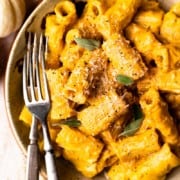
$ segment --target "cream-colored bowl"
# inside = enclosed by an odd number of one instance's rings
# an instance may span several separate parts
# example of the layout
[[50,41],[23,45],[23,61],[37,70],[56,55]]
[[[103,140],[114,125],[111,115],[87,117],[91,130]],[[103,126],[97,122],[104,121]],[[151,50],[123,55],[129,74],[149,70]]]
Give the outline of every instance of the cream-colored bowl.
[[[25,47],[26,38],[25,37],[25,32],[29,31],[34,32],[38,32],[42,31],[41,26],[42,28],[42,23],[43,19],[48,13],[52,12],[55,6],[59,0],[44,0],[34,11],[29,17],[18,34],[14,42],[10,55],[8,62],[6,74],[5,89],[5,95],[6,107],[11,127],[17,141],[26,156],[26,149],[29,141],[28,139],[29,129],[22,124],[18,119],[21,110],[24,103],[23,99],[22,90],[22,64]],[[66,161],[61,159],[57,159],[57,163],[59,175],[61,180],[86,180],[89,179],[84,177],[79,173],[77,172],[71,164]],[[177,171],[172,172],[169,178],[175,180],[180,179],[180,171],[176,170]],[[106,179],[102,172],[102,174],[95,178],[92,179],[96,180],[101,180]]]

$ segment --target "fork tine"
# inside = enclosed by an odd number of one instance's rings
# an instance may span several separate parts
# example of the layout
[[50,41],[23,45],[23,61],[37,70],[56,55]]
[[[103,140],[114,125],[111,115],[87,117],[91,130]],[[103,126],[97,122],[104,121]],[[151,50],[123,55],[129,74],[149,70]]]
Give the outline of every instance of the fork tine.
[[[34,87],[35,83],[35,66],[36,62],[35,62],[37,58],[37,37],[35,33],[33,43],[33,48],[31,44],[30,46],[30,49],[34,48],[32,49],[34,50],[30,50],[29,54],[30,52],[30,54],[28,58],[29,58],[28,62],[29,61],[28,65],[29,67],[28,66],[29,71],[29,75],[30,87],[31,99],[33,102],[36,98],[35,97],[35,91]],[[31,37],[31,35],[29,39],[30,43],[29,41],[28,44],[31,43]]]
[[43,94],[42,92],[43,88],[41,86],[41,79],[40,81],[41,77],[40,78],[41,70],[40,64],[41,58],[41,50],[43,47],[43,43],[41,39],[41,37],[40,37],[38,50],[36,51],[38,51],[37,55],[38,53],[37,57],[38,56],[36,60],[35,66],[36,74],[37,91],[38,95],[38,99],[41,100],[42,100]]
[[26,52],[27,51],[25,55],[24,54],[23,69],[23,93],[25,102],[28,102],[29,101],[28,88],[29,74],[30,70],[29,72],[30,67],[29,69],[31,59],[32,49],[31,43],[32,39],[32,35],[29,31],[28,36],[28,40],[26,50],[27,48]]
[[40,61],[42,69],[43,81],[44,86],[45,100],[49,101],[49,95],[48,88],[47,79],[45,71],[45,56],[46,52],[45,52],[47,49],[47,37],[46,39],[45,46],[44,48],[43,41],[43,36],[41,33],[40,42],[42,45],[43,46],[39,49],[40,51],[40,53],[39,53],[41,57],[38,59],[42,61],[41,62]]
[[25,102],[25,104],[28,100],[27,87],[27,80],[28,82],[27,77],[28,77],[27,74],[27,54],[24,55],[23,68],[23,94]]
[[31,43],[32,39],[32,34],[30,31],[28,34],[27,50],[27,54],[26,52],[27,58],[26,56],[27,60],[26,59],[27,63],[26,67],[27,65],[26,69],[27,67],[27,78],[29,73],[29,67],[28,69],[29,65],[29,64],[31,57],[32,51],[32,47]]

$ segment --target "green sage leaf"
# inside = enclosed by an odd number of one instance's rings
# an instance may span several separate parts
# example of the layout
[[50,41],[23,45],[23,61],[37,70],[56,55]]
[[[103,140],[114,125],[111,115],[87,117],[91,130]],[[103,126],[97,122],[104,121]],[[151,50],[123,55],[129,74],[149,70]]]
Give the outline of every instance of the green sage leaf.
[[76,38],[74,39],[77,44],[82,47],[91,51],[95,49],[100,47],[101,43],[99,40],[92,39],[80,38]]
[[134,104],[132,108],[133,108],[133,120],[128,124],[127,125],[124,129],[124,131],[118,136],[130,136],[134,134],[135,134],[135,133],[139,128],[141,125],[144,118],[144,116],[140,107],[138,104]]
[[142,120],[143,119],[137,119],[139,120],[134,120],[125,127],[124,130],[120,135],[121,136],[130,136],[134,134],[139,128],[141,124]]
[[133,84],[134,82],[134,80],[132,78],[125,75],[123,75],[119,74],[118,76],[117,74],[116,80],[120,83],[124,85],[129,86]]
[[70,127],[79,127],[81,125],[81,121],[80,121],[75,117],[70,117],[72,118],[67,118],[67,119],[61,122],[61,124],[68,125]]

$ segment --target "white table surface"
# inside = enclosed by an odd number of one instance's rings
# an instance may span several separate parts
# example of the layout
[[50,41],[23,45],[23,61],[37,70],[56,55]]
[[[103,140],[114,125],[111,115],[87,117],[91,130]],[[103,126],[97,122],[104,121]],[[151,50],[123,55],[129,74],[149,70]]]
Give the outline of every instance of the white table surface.
[[5,111],[4,100],[2,98],[3,89],[1,85],[0,94],[1,94],[0,99],[0,179],[3,180],[24,180],[25,178],[25,168],[26,160],[25,156],[22,152],[17,144],[10,128],[7,120]]

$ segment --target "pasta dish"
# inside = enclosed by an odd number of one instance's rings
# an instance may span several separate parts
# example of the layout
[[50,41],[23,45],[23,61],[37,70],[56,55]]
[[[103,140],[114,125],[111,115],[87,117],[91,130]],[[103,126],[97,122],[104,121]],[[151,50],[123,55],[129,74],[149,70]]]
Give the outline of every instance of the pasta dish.
[[[51,101],[51,108],[47,118],[51,137],[57,157],[61,156],[72,163],[78,171],[86,177],[91,178],[104,171],[108,180],[163,180],[172,169],[180,165],[180,66],[180,3],[175,4],[167,13],[162,9],[157,0],[88,0],[84,2],[79,1],[61,0],[55,7],[53,12],[46,16],[45,35],[49,38],[46,62],[46,72],[49,86]],[[24,106],[19,118],[29,127],[31,123],[31,115]],[[43,144],[41,139],[38,146]]]

